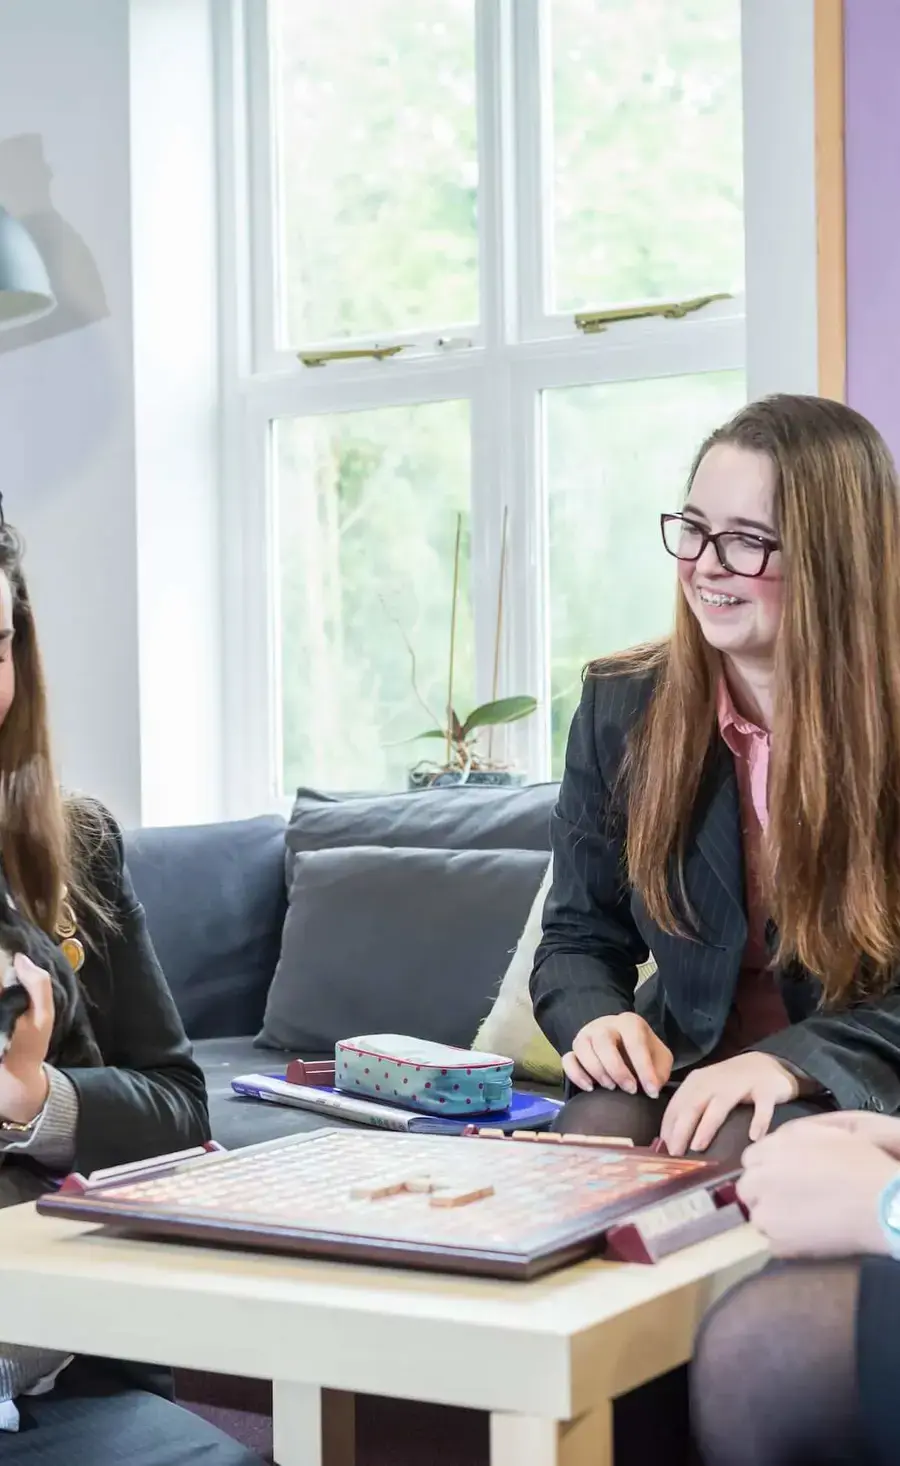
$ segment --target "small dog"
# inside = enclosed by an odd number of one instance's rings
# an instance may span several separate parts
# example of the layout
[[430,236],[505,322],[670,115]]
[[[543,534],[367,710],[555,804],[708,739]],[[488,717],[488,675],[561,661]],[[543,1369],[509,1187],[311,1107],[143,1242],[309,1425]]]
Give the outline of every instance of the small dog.
[[61,1060],[72,1067],[94,1067],[102,1064],[102,1057],[95,1039],[80,984],[75,971],[64,954],[48,935],[22,917],[0,879],[0,1060],[7,1051],[19,1018],[29,1009],[31,999],[15,973],[14,958],[22,953],[36,965],[49,973],[54,1003],[55,1015],[48,1060],[52,1062]]

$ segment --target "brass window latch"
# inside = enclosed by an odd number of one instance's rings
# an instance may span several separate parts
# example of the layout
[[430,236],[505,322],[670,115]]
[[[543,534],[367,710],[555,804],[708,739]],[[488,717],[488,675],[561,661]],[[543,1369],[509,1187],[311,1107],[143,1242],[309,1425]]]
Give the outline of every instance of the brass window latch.
[[626,306],[599,311],[575,313],[574,320],[577,329],[586,334],[595,334],[606,330],[610,324],[653,317],[662,317],[668,319],[679,319],[699,310],[716,301],[733,298],[727,292],[718,292],[681,301],[651,303],[644,305]]
[[396,356],[406,348],[403,344],[396,344],[392,346],[337,349],[311,353],[297,352],[298,359],[305,367],[321,367],[330,362],[348,361],[363,359],[372,359],[380,361]]
[[403,342],[390,345],[340,348],[309,352],[296,352],[297,358],[304,367],[321,367],[333,362],[364,360],[384,361],[394,357],[405,351],[420,351],[426,354],[432,349],[442,354],[469,349],[475,344],[469,337],[439,337],[431,346],[427,343]]

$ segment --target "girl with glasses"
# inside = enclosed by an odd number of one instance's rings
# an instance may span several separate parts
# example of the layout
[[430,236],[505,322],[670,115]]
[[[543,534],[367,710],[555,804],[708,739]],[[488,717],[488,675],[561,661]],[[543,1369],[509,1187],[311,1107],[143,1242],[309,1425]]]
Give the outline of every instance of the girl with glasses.
[[897,474],[886,446],[871,424],[846,406],[820,398],[782,395],[749,405],[709,437],[696,456],[682,510],[662,516],[663,548],[677,560],[678,584],[674,631],[663,642],[627,651],[590,666],[570,733],[565,771],[552,824],[553,880],[530,986],[537,1020],[562,1057],[571,1095],[557,1123],[562,1130],[624,1135],[643,1145],[660,1136],[670,1151],[734,1155],[788,1118],[859,1108],[887,1116],[900,1109],[900,504]]

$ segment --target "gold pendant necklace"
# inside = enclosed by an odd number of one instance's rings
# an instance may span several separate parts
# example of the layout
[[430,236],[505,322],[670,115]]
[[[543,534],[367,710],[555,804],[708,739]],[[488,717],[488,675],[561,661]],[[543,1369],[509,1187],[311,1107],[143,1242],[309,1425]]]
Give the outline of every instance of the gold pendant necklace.
[[67,889],[64,886],[60,920],[57,926],[56,934],[59,946],[74,972],[78,972],[85,961],[85,950],[83,944],[77,935],[77,928],[73,908],[68,899]]

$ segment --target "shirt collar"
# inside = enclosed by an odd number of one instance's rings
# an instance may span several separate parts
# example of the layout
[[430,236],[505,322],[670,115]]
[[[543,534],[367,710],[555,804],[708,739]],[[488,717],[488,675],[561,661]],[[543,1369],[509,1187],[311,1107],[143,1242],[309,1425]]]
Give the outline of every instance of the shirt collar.
[[769,733],[739,713],[734,704],[725,676],[719,678],[717,698],[717,714],[720,731],[727,745],[734,751],[733,741],[748,738],[758,738],[768,741],[770,737]]

